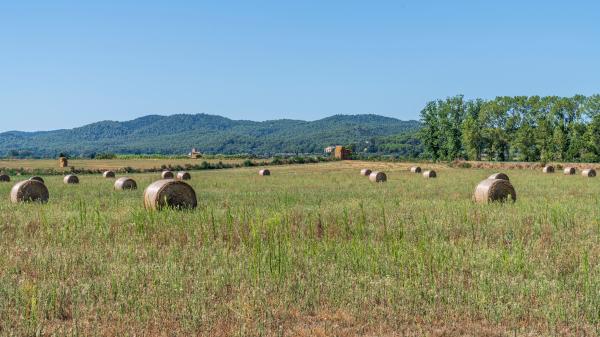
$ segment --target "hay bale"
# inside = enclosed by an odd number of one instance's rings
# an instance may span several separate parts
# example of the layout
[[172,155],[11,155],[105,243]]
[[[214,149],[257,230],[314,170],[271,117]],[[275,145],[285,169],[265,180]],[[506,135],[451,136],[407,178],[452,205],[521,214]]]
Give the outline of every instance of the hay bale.
[[108,170],[110,171],[104,171],[103,173],[103,177],[109,179],[115,178],[115,173],[116,172]]
[[587,177],[595,177],[596,175],[596,171],[594,169],[590,168],[591,169],[586,169],[582,171],[582,176]]
[[32,176],[34,177],[30,177],[29,180],[34,180],[38,181],[42,183],[45,183],[44,179],[42,177],[36,176]]
[[5,174],[0,174],[0,182],[10,182],[10,176],[9,176]]
[[510,180],[508,176],[509,175],[507,175],[503,173],[495,173],[488,177],[488,179],[499,179],[508,181]]
[[183,171],[177,173],[177,180],[189,180],[191,179],[191,175],[187,172]]
[[418,166],[414,166],[410,168],[410,172],[413,173],[421,173],[422,171],[422,169]]
[[550,165],[546,165],[543,169],[543,173],[554,173],[555,171],[554,167]]
[[77,176],[72,174],[70,175],[66,175],[63,180],[64,183],[67,184],[79,184],[79,180]]
[[573,167],[566,167],[563,172],[564,172],[565,175],[575,175],[576,173],[576,169]]
[[116,190],[133,190],[137,189],[137,185],[136,181],[128,177],[121,177],[115,181],[114,188]]
[[363,176],[369,176],[372,172],[372,170],[368,169],[364,168],[366,169],[361,169],[360,174]]
[[162,180],[163,179],[173,179],[174,177],[174,175],[172,171],[166,170],[161,173]]
[[262,176],[270,176],[270,170],[267,169],[263,169],[259,171],[259,175]]
[[36,180],[26,180],[17,183],[13,187],[10,194],[10,198],[13,203],[30,202],[39,202],[44,203],[48,201],[49,197],[49,193],[47,188],[44,183],[40,182]]
[[64,168],[68,167],[68,159],[65,157],[59,157],[59,166],[60,168]]
[[171,179],[157,181],[148,186],[144,192],[144,205],[146,209],[159,210],[165,207],[181,209],[194,209],[197,205],[197,201],[196,194],[193,188],[185,182]]
[[436,172],[433,170],[428,170],[423,172],[423,177],[428,178],[436,178],[437,176]]
[[509,199],[516,202],[516,192],[514,188],[511,183],[507,180],[499,179],[486,179],[478,184],[475,190],[474,194],[474,198],[476,202],[480,203],[499,202],[503,202]]
[[376,172],[372,172],[369,176],[369,180],[373,182],[379,183],[380,182],[385,182],[387,181],[387,177],[385,173],[384,172],[374,171]]

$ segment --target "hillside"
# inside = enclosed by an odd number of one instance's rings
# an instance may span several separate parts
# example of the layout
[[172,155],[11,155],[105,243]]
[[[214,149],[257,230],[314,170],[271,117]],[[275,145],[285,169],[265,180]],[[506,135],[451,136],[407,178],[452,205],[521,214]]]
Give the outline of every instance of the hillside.
[[375,115],[337,115],[315,121],[287,120],[276,120],[260,122],[241,120],[232,120],[224,117],[204,114],[179,114],[168,116],[150,115],[126,122],[103,121],[72,129],[38,132],[21,132],[15,131],[0,133],[0,156],[17,156],[54,157],[61,152],[65,152],[72,156],[87,156],[96,153],[143,154],[147,153],[178,154],[187,153],[193,146],[205,153],[218,153],[225,154],[248,153],[263,155],[282,153],[321,153],[324,147],[334,144],[343,144],[362,143],[376,138],[416,131],[421,125],[416,121],[402,121],[397,119]]

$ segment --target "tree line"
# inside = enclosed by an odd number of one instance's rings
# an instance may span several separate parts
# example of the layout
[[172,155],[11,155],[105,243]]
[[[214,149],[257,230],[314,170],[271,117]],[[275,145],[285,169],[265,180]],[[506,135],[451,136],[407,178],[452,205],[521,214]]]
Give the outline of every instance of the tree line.
[[461,95],[428,102],[421,112],[422,128],[419,133],[423,149],[423,156],[429,159],[446,161],[458,159],[506,161],[567,161],[596,162],[600,161],[600,95],[564,97],[550,96],[543,97],[535,96],[498,97],[492,100],[475,99],[467,100]]

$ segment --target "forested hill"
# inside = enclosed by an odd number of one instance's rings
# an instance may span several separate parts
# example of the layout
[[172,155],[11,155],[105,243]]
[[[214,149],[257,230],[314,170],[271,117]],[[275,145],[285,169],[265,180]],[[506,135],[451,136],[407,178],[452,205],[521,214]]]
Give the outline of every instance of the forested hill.
[[0,133],[0,156],[31,157],[56,157],[61,151],[73,156],[92,156],[96,153],[141,154],[185,154],[194,146],[204,153],[234,154],[245,153],[264,155],[283,153],[322,153],[324,147],[339,144],[355,144],[362,149],[365,144],[372,144],[383,137],[417,131],[421,124],[416,121],[406,121],[375,115],[337,115],[315,121],[287,120],[278,120],[259,122],[240,120],[233,120],[219,116],[203,114],[180,114],[168,116],[152,115],[125,122],[104,121],[73,129],[39,132],[19,132],[15,131]]

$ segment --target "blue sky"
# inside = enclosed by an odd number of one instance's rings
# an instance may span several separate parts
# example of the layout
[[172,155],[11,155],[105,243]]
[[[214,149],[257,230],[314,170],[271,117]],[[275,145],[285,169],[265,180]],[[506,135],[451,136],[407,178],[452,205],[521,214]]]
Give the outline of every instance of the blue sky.
[[588,1],[210,1],[0,1],[0,130],[44,130],[73,127],[100,120],[126,120],[149,114],[202,113],[218,114],[235,119],[261,120],[287,118],[312,120],[335,114],[375,113],[402,119],[418,119],[418,113],[427,101],[460,93],[468,97],[490,98],[500,95],[555,95],[592,94],[600,92],[600,1]]

